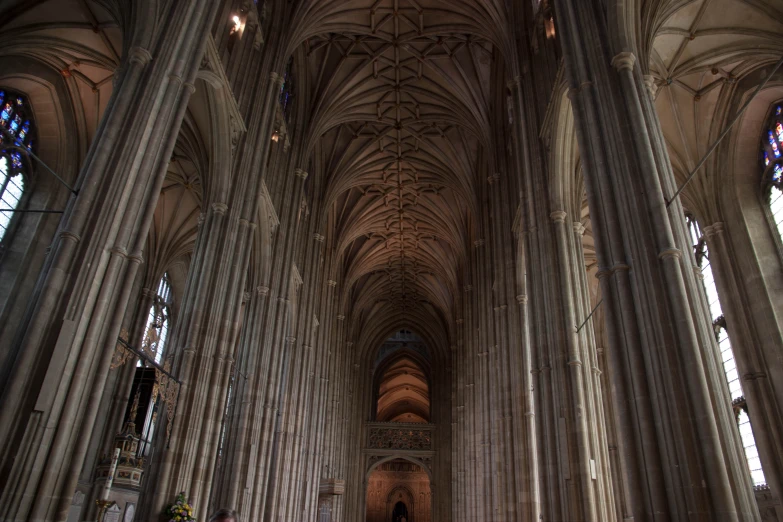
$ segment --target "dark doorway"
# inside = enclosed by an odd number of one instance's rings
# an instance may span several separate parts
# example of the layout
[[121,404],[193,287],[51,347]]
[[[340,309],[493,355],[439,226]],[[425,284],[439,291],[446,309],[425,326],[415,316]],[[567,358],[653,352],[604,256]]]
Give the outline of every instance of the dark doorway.
[[392,522],[408,522],[408,511],[405,503],[400,501],[395,504],[393,511],[392,518]]

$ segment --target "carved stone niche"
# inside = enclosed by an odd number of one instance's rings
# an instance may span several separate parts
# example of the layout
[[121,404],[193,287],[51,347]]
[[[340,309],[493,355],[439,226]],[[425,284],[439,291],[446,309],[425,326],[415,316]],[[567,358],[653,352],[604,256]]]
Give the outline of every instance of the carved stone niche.
[[321,479],[319,486],[319,495],[323,496],[326,495],[343,495],[345,490],[345,481],[340,479],[329,478],[331,479]]

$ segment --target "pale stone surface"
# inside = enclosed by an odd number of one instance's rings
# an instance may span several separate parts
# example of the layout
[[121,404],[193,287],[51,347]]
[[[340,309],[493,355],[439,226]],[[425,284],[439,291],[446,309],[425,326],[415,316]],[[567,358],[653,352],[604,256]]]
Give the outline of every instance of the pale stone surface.
[[[677,198],[675,193],[778,61],[783,44],[783,12],[777,0],[537,0],[511,3],[498,0],[176,0],[52,0],[0,4],[0,88],[26,95],[35,114],[35,154],[21,206],[26,210],[60,210],[64,213],[16,213],[0,246],[0,520],[95,521],[108,456],[130,415],[141,438],[132,466],[145,469],[141,486],[123,476],[109,494],[124,521],[152,522],[183,491],[200,522],[219,508],[235,509],[243,522],[390,522],[397,501],[408,505],[407,522],[783,521],[783,245],[767,203],[776,158],[765,131],[783,97],[783,68],[772,76]],[[747,413],[766,485],[754,488],[736,416]],[[743,399],[733,403],[715,328],[727,331]],[[158,369],[136,370],[137,353],[157,338]],[[684,213],[698,222],[704,239],[694,246]],[[172,291],[165,301],[156,293],[164,273]],[[707,248],[711,277],[693,257]],[[148,318],[164,306],[166,326]],[[722,314],[713,325],[716,297]]]

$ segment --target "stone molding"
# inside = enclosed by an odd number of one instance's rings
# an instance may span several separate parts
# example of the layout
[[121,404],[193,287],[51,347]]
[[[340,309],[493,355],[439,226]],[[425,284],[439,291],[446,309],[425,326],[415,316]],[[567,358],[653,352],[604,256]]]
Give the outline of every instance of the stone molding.
[[636,61],[636,56],[631,52],[626,51],[618,53],[611,61],[611,65],[618,71],[621,71],[626,69],[632,71]]
[[564,223],[567,216],[566,212],[562,210],[557,210],[550,213],[550,218],[556,223]]

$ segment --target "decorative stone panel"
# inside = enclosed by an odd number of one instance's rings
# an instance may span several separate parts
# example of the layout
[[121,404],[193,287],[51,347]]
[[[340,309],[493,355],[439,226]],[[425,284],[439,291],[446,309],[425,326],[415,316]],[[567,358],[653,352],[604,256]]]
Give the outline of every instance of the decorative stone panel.
[[432,438],[434,426],[430,424],[375,423],[368,424],[367,449],[409,450],[430,451],[434,448]]

